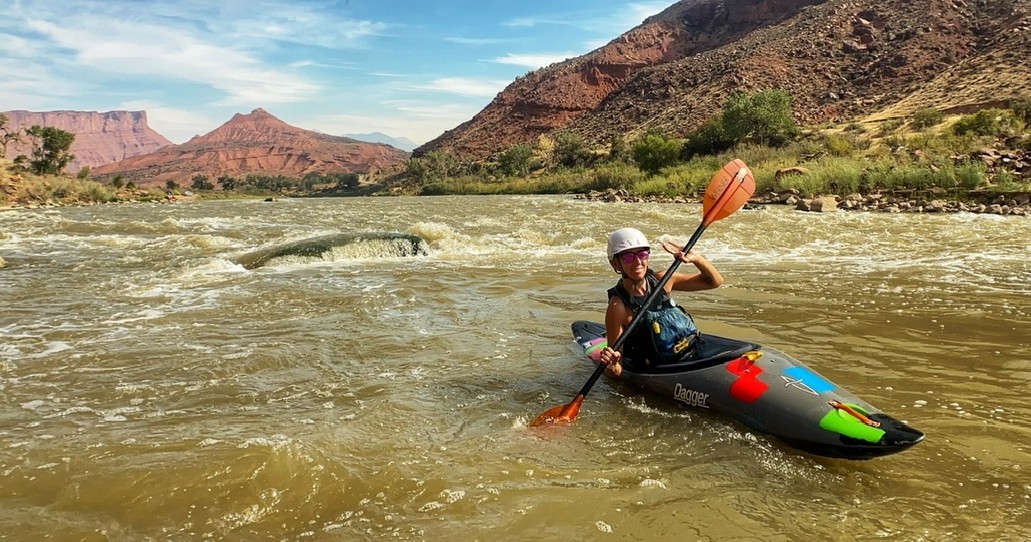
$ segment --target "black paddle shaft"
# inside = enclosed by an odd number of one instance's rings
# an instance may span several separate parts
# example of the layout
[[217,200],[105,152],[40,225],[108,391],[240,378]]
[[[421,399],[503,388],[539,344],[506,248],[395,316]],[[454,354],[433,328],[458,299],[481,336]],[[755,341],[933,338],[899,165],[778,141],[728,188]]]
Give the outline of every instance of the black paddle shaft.
[[[645,301],[641,310],[636,313],[615,343],[609,346],[614,350],[620,349],[631,333],[643,318],[643,313],[650,309],[652,305],[682,262],[679,257],[675,257],[673,263],[656,286],[649,294]],[[579,396],[585,396],[604,372],[606,364],[600,364],[579,392]],[[688,254],[708,226],[703,220],[686,245],[682,249],[681,254]]]

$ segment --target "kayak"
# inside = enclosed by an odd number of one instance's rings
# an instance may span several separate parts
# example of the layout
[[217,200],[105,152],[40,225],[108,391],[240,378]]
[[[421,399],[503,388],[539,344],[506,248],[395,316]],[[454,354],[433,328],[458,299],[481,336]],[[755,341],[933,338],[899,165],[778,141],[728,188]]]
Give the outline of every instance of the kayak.
[[[627,362],[618,379],[658,396],[670,399],[684,406],[706,409],[731,418],[756,431],[770,435],[797,449],[820,456],[860,460],[878,457],[906,450],[924,439],[923,433],[884,413],[846,391],[795,359],[777,350],[757,344],[703,333],[699,338],[694,356],[688,361],[640,369]],[[572,324],[573,337],[588,358],[595,361],[606,343],[604,325],[595,322],[578,321]]]

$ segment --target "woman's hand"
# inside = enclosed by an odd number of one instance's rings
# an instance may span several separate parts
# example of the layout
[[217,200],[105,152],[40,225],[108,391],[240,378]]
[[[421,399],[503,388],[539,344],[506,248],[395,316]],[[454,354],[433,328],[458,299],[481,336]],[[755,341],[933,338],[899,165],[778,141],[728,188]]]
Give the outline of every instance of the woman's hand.
[[677,258],[684,263],[693,263],[701,257],[692,250],[685,254],[683,251],[683,245],[678,245],[671,240],[665,239],[660,243],[663,249]]
[[612,349],[609,347],[605,347],[601,352],[599,358],[599,362],[608,366],[608,370],[612,376],[620,376],[622,369],[621,361],[622,357],[621,353]]

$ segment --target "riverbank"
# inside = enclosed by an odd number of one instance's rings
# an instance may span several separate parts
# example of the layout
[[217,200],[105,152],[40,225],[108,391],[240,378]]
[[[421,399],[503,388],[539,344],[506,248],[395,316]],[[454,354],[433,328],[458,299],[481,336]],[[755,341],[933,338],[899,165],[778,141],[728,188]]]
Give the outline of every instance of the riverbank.
[[[795,188],[780,192],[768,192],[753,196],[746,205],[754,209],[769,205],[780,205],[791,206],[800,211],[814,212],[855,211],[897,213],[949,213],[966,212],[978,214],[993,214],[1005,216],[1031,216],[1031,192],[1026,191],[993,193],[982,191],[949,192],[942,189],[932,189],[923,191],[901,190],[888,193],[852,194],[845,196],[832,195],[804,198]],[[640,196],[631,194],[625,190],[610,189],[605,191],[594,191],[574,196],[579,199],[617,203],[699,203],[699,198],[659,196]]]

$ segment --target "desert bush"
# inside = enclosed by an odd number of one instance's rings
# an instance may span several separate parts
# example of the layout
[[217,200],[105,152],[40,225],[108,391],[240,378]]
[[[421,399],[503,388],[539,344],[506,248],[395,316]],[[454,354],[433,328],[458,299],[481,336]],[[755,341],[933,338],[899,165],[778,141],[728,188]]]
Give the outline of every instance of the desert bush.
[[963,188],[970,190],[976,189],[987,182],[987,166],[978,160],[961,163],[955,169],[955,178],[958,185]]
[[922,131],[937,125],[941,123],[944,119],[944,115],[940,110],[933,108],[926,108],[918,110],[913,114],[912,127],[916,130]]
[[852,139],[843,135],[831,134],[825,137],[825,146],[827,151],[830,155],[840,157],[849,155],[856,149]]
[[529,174],[530,168],[534,154],[533,148],[523,143],[519,143],[511,147],[502,153],[498,160],[498,171],[504,175],[521,175],[525,177]]
[[683,159],[690,159],[696,156],[717,154],[732,149],[737,141],[724,129],[721,116],[717,117],[708,121],[694,131],[689,134],[683,148]]
[[663,169],[655,178],[638,184],[638,188],[648,188],[650,195],[680,196],[693,196],[705,189],[708,183],[720,166],[712,167],[700,160],[681,164]]
[[1022,124],[1018,127],[1019,120],[1011,110],[992,108],[982,110],[972,115],[963,115],[952,127],[953,133],[960,135],[996,136],[1017,131],[1023,128]]
[[565,167],[572,168],[588,165],[592,156],[583,139],[579,135],[563,132],[556,135],[553,153],[554,158],[557,164]]
[[996,188],[1006,188],[1016,186],[1018,183],[1019,178],[1012,172],[1008,170],[999,170],[992,176],[992,181]]
[[623,162],[612,162],[597,167],[587,173],[587,180],[583,190],[593,190],[604,191],[610,189],[630,189],[645,178],[645,174],[637,167]]
[[642,170],[651,174],[656,174],[662,168],[675,164],[680,158],[683,141],[669,137],[659,132],[651,131],[640,137],[632,146],[632,154],[635,161]]
[[1021,120],[1026,125],[1031,125],[1031,98],[1024,97],[1014,101],[1010,104],[1010,108],[1013,112],[1014,116]]
[[792,98],[786,91],[774,89],[751,94],[740,92],[733,92],[724,106],[721,117],[723,128],[732,141],[741,143],[748,142],[774,146],[781,146],[795,139],[801,132],[792,115]]
[[885,137],[895,133],[900,128],[904,125],[904,121],[901,119],[890,119],[881,123],[878,129],[878,137]]

